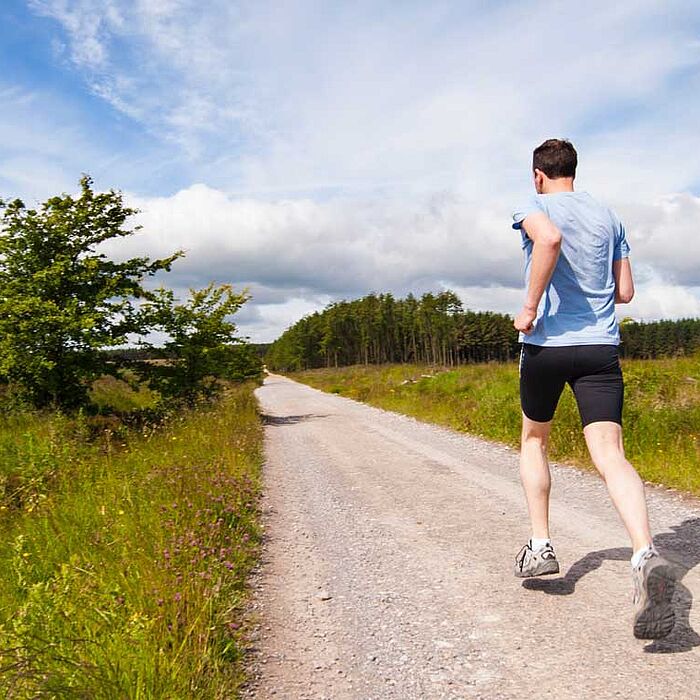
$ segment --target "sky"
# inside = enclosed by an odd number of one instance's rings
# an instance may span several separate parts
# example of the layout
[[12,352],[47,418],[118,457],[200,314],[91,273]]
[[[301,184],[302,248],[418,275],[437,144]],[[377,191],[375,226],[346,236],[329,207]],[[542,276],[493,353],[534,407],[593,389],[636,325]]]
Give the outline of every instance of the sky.
[[636,299],[617,314],[645,320],[700,316],[700,6],[693,0],[599,2],[453,1],[169,0],[4,0],[0,5],[0,197],[21,197],[30,205],[58,193],[77,191],[81,173],[91,174],[98,189],[118,188],[140,213],[133,223],[144,227],[109,251],[113,256],[163,255],[180,248],[187,254],[162,281],[180,292],[215,281],[249,289],[252,298],[235,317],[242,334],[257,342],[270,342],[297,319],[334,301],[387,290],[399,295],[453,288],[468,308],[516,314],[523,299],[523,263],[518,234],[510,228],[510,213],[532,194],[531,149],[549,137],[571,138],[580,155],[576,185],[615,209],[626,225],[637,289]]

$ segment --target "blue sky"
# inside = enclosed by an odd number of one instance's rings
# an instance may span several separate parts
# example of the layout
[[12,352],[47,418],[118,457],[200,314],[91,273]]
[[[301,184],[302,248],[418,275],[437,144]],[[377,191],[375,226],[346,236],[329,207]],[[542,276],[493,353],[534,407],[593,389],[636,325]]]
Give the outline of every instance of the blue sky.
[[626,221],[640,292],[625,312],[641,319],[700,315],[700,129],[700,6],[695,2],[547,2],[237,2],[233,0],[5,0],[0,9],[1,37],[0,194],[34,200],[75,188],[80,172],[90,172],[100,188],[117,187],[141,208],[144,230],[114,254],[161,253],[183,246],[189,254],[170,279],[179,289],[216,280],[250,288],[255,298],[239,315],[242,330],[257,340],[270,340],[300,315],[332,300],[377,291],[416,292],[448,286],[459,291],[467,306],[515,313],[521,298],[520,248],[507,223],[511,209],[530,192],[529,159],[533,146],[552,135],[572,138],[580,153],[578,185],[613,205]]

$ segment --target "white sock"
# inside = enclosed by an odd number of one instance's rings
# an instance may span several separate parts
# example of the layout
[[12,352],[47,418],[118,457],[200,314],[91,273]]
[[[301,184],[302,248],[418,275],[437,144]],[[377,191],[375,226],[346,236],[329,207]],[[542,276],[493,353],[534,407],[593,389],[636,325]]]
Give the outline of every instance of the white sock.
[[636,568],[639,564],[642,558],[646,552],[650,550],[654,550],[653,544],[651,542],[633,553],[631,560],[631,564],[632,568]]
[[530,546],[533,551],[537,551],[543,548],[547,545],[551,544],[550,538],[534,538],[534,537],[530,539]]

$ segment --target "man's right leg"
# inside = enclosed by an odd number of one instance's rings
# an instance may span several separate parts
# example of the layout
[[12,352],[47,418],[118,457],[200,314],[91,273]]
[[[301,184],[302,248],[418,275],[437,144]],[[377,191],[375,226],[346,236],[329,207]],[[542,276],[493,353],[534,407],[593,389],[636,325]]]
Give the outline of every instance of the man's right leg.
[[597,421],[584,426],[584,434],[590,455],[594,464],[604,480],[611,498],[630,536],[634,553],[653,543],[649,524],[645,492],[643,482],[624,454],[621,425],[611,421]]
[[672,600],[675,583],[674,567],[654,549],[649,525],[644,485],[637,473],[625,457],[622,436],[622,410],[624,386],[617,350],[614,346],[590,347],[580,352],[577,365],[582,371],[572,384],[580,410],[586,442],[593,461],[605,481],[612,500],[630,536],[633,548],[632,573],[635,589],[634,601],[635,607],[633,630],[636,637],[643,639],[659,639],[669,634],[674,627],[675,615]]
[[675,622],[675,612],[671,601],[675,585],[675,571],[669,563],[654,550],[649,525],[644,485],[633,466],[625,458],[622,441],[622,429],[618,423],[610,421],[599,421],[585,425],[584,432],[589,451],[596,467],[605,481],[611,498],[631,538],[633,547],[632,570],[635,587],[634,603],[636,608],[633,626],[634,636],[643,639],[658,639],[667,636],[673,629]]

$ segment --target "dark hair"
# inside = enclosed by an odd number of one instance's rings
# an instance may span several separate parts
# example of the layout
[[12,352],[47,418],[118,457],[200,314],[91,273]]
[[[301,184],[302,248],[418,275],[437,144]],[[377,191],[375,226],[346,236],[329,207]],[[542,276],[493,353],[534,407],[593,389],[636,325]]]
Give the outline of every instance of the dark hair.
[[568,140],[554,139],[548,139],[534,150],[533,155],[533,170],[538,169],[551,179],[575,177],[577,162],[577,154],[575,148]]

